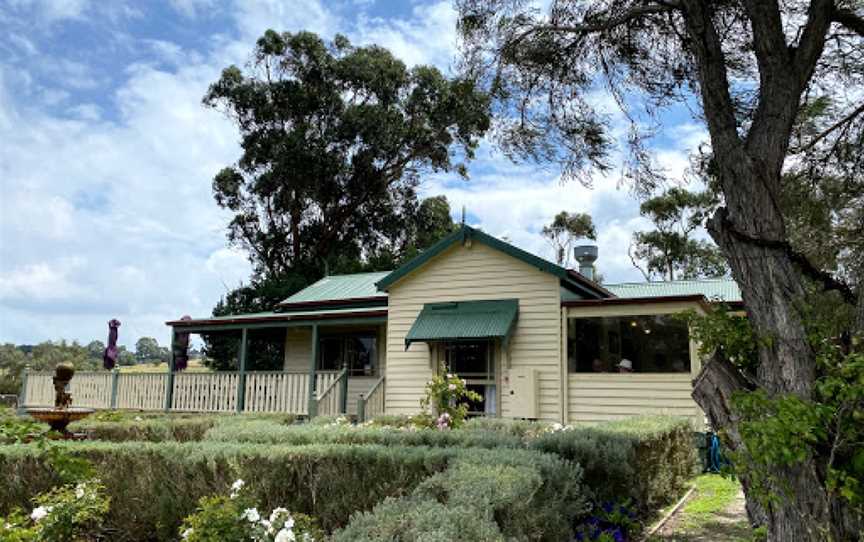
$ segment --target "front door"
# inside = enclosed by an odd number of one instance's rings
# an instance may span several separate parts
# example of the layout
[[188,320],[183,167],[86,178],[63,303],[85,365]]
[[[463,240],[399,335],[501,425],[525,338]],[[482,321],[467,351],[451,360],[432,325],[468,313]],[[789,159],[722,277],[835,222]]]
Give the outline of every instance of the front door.
[[466,380],[468,389],[479,394],[482,400],[469,402],[469,415],[497,416],[497,394],[495,368],[494,343],[490,341],[450,342],[445,347],[445,361],[447,372],[452,373]]

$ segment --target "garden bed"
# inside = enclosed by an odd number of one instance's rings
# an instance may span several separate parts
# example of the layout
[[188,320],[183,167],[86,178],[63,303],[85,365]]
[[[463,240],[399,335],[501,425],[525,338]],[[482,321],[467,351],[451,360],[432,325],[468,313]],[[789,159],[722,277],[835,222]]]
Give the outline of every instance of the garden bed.
[[[104,526],[119,540],[176,540],[182,519],[195,511],[201,497],[224,494],[235,480],[244,479],[250,498],[264,511],[281,507],[313,517],[335,541],[429,538],[439,540],[568,540],[575,525],[606,507],[623,505],[636,518],[678,496],[696,464],[688,423],[673,418],[647,418],[572,429],[541,423],[479,419],[452,430],[418,429],[402,418],[386,417],[361,427],[336,419],[318,419],[298,425],[292,417],[263,415],[140,415],[128,413],[99,415],[78,426],[96,440],[54,445],[72,455],[89,459],[112,505]],[[61,483],[37,444],[0,446],[0,514],[7,514],[15,505],[28,510],[34,496]]]

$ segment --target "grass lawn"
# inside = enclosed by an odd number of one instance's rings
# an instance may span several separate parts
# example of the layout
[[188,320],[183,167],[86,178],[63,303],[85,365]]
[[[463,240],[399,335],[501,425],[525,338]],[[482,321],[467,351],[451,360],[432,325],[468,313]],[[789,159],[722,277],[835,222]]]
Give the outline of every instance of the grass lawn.
[[[168,364],[163,362],[157,364],[149,363],[145,363],[129,366],[120,366],[120,372],[125,373],[149,373],[168,372]],[[210,372],[210,369],[203,364],[203,359],[199,358],[194,358],[189,360],[188,367],[185,371],[192,372]]]
[[723,541],[748,542],[754,539],[754,534],[747,520],[740,484],[736,481],[714,474],[705,474],[694,479],[695,490],[688,500],[650,540],[654,542],[669,541],[693,542],[700,541]]

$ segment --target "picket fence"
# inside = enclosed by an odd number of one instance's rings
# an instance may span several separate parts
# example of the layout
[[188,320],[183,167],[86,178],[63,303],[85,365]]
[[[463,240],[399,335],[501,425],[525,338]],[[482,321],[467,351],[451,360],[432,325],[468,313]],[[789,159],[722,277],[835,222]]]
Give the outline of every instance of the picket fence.
[[[347,369],[340,371],[320,371],[315,373],[314,391],[310,389],[310,374],[301,372],[279,371],[256,372],[166,373],[123,373],[118,371],[80,372],[75,374],[69,385],[73,406],[88,407],[96,409],[161,410],[184,412],[271,412],[301,415],[317,415],[337,415],[346,413],[347,393]],[[53,406],[54,398],[53,373],[25,371],[23,379],[22,394],[19,403],[24,408]],[[315,394],[310,402],[310,390]]]

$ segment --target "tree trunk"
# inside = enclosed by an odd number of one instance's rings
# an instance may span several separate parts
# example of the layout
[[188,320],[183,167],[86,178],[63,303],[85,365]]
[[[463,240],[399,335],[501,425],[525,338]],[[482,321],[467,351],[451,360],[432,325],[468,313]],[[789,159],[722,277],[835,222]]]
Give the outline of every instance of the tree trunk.
[[[740,160],[729,168],[736,174],[725,179],[729,184],[735,183],[735,190],[726,190],[728,207],[719,209],[709,224],[709,231],[728,258],[734,278],[740,287],[750,320],[758,336],[769,340],[759,344],[759,363],[756,377],[757,385],[771,396],[791,394],[810,400],[815,379],[815,354],[808,341],[802,316],[803,302],[805,298],[804,276],[792,260],[786,247],[783,220],[770,189],[775,179],[762,178],[751,169],[754,161]],[[852,539],[853,533],[841,530],[843,525],[856,525],[855,521],[838,521],[832,514],[847,508],[837,505],[825,486],[823,461],[816,457],[796,465],[775,467],[766,472],[769,492],[778,497],[763,509],[756,503],[749,480],[742,476],[742,484],[748,499],[748,512],[753,520],[766,521],[770,541],[815,541]],[[695,385],[694,398],[705,410],[715,428],[726,436],[727,445],[736,450],[744,446],[730,401],[732,393],[753,388],[730,363],[723,364],[715,360],[705,366]]]

